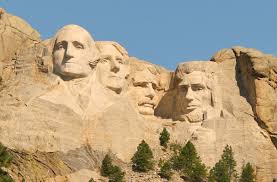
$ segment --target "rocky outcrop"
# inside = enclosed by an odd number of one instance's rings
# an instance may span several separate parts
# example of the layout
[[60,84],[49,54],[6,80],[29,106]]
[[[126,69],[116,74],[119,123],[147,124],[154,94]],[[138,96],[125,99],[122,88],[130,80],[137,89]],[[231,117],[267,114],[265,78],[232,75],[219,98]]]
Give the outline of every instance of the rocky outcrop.
[[247,99],[252,108],[255,119],[259,124],[260,126],[268,131],[273,141],[276,146],[276,128],[277,124],[276,115],[276,81],[277,59],[271,55],[267,55],[257,50],[240,47],[235,47],[231,49],[224,49],[215,54],[215,56],[210,60],[218,62],[222,62],[222,58],[226,60],[232,59],[236,61],[236,78],[238,85],[240,88],[240,94]]
[[40,37],[39,33],[35,30],[26,22],[22,19],[16,16],[8,14],[4,9],[1,9],[0,16],[0,33],[1,37],[0,44],[0,62],[6,62],[6,63],[11,60],[17,51],[21,49],[29,46],[40,41]]

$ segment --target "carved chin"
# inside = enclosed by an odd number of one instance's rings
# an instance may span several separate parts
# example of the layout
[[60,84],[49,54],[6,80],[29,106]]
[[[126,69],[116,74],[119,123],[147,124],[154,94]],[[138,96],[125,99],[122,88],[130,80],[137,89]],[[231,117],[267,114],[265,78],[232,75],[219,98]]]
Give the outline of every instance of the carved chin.
[[140,114],[145,115],[154,115],[154,109],[149,107],[141,106],[140,105],[138,109]]
[[204,118],[203,113],[201,110],[198,109],[194,110],[189,113],[181,115],[175,119],[182,121],[187,121],[191,123],[202,122]]
[[62,75],[76,78],[83,77],[87,76],[88,74],[87,72],[80,68],[72,67],[68,66],[64,66],[63,68],[62,66],[61,73]]

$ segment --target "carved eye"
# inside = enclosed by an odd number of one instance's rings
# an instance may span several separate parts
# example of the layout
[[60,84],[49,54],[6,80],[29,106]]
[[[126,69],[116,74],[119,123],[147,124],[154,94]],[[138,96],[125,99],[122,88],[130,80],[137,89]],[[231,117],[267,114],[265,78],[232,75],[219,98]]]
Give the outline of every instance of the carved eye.
[[188,85],[179,85],[179,90],[182,92],[186,93],[188,89]]
[[133,84],[135,87],[145,87],[143,88],[147,87],[147,82],[137,82]]
[[63,47],[63,45],[61,43],[58,47],[58,49],[62,49]]
[[108,57],[101,57],[100,62],[102,63],[106,63],[110,61],[110,57],[106,56]]
[[204,89],[204,87],[199,85],[195,85],[197,86],[192,86],[192,90],[195,91],[200,91]]
[[56,50],[59,50],[64,49],[64,44],[61,42],[56,45]]
[[157,85],[154,83],[152,83],[152,88],[155,90],[157,90]]
[[116,61],[120,64],[124,64],[124,62],[122,58],[120,57],[116,57]]
[[75,41],[74,40],[73,44],[75,48],[80,49],[84,49],[84,45],[82,43]]

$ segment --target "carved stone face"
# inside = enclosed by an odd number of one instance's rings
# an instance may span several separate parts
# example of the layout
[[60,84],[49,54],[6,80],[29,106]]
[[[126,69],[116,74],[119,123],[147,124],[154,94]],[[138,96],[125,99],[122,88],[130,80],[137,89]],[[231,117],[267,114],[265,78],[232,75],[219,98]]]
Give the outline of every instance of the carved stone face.
[[207,114],[207,110],[212,104],[211,92],[209,88],[208,90],[207,84],[207,80],[206,76],[204,72],[196,71],[194,71],[188,74],[185,74],[183,80],[179,83],[177,87],[176,103],[175,110],[176,108],[178,114],[176,119],[181,120],[187,120],[190,122],[197,122],[202,121],[206,118],[205,114]]
[[127,75],[129,75],[129,67],[123,55],[112,45],[106,44],[101,49],[101,53],[100,60],[96,67],[97,71],[97,76],[100,83],[109,89],[113,90],[114,91],[119,94],[122,90],[126,83]]
[[93,40],[87,31],[80,27],[76,25],[69,25],[66,29],[62,30],[57,33],[54,48],[53,57],[54,67],[54,71],[59,74],[65,76],[72,78],[76,78],[85,77],[91,72],[91,68],[88,61],[91,61],[96,53],[96,49],[92,49],[92,45],[94,44]]
[[129,90],[130,94],[134,101],[136,106],[137,106],[139,113],[145,115],[154,115],[154,110],[157,104],[158,99],[157,98],[157,83],[156,76],[152,74],[149,70],[145,69],[145,70],[134,73],[133,80],[133,87],[131,86]]

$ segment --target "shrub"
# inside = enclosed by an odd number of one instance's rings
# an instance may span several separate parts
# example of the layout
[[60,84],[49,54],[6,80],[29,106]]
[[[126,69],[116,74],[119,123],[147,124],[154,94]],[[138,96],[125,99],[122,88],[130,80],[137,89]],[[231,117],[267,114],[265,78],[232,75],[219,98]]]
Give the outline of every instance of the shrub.
[[168,131],[167,132],[166,128],[163,128],[163,130],[160,134],[159,141],[160,139],[160,145],[164,147],[165,148],[167,148],[167,145],[170,139],[170,135]]
[[92,178],[88,181],[91,182],[97,182]]
[[181,151],[182,147],[180,144],[176,143],[171,143],[170,146],[170,150],[174,152],[174,154],[177,154]]
[[7,167],[11,164],[12,160],[12,157],[7,150],[7,148],[5,147],[0,143],[0,182],[14,182],[14,181],[7,172],[6,172],[1,169],[1,167]]
[[145,172],[149,171],[149,170],[153,169],[154,164],[153,159],[153,154],[148,144],[143,140],[142,141],[137,148],[137,150],[135,154],[134,155],[131,160],[132,160],[133,165],[132,166],[134,171]]
[[159,174],[162,178],[164,178],[168,180],[170,179],[173,173],[172,171],[172,167],[170,162],[168,161],[164,163],[161,168]]

